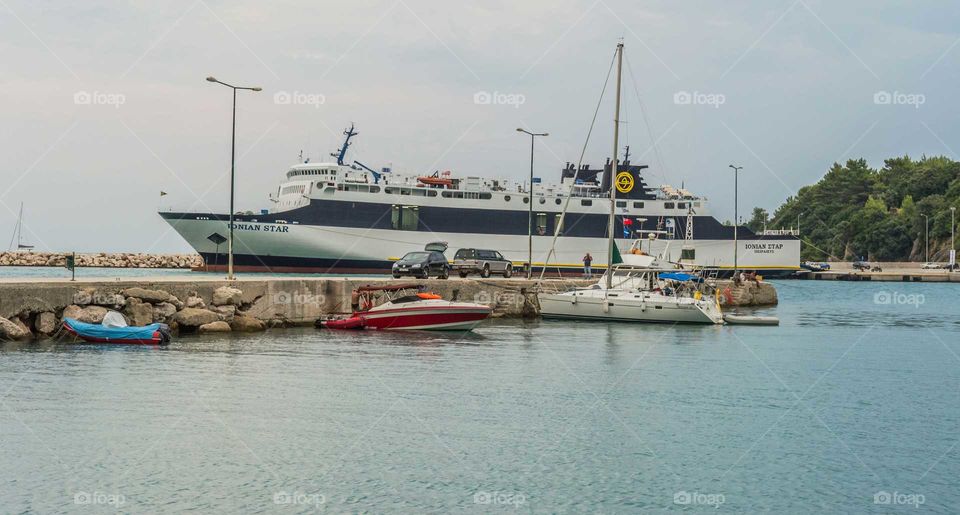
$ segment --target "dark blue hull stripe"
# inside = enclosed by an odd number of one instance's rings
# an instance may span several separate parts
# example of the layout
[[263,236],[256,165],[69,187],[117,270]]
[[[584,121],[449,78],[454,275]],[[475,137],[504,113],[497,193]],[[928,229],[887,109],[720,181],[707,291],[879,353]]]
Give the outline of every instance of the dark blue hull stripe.
[[[328,200],[312,200],[310,205],[288,211],[263,215],[235,215],[235,222],[274,223],[278,220],[306,225],[346,228],[394,230],[393,205],[385,204]],[[526,211],[419,206],[417,231],[451,233],[513,235],[526,235],[528,231],[528,215]],[[582,237],[605,238],[608,215],[573,213],[567,212],[561,235],[565,237]],[[650,215],[631,214],[628,218],[619,213],[616,217],[615,237],[630,239],[641,237],[641,233],[656,229],[657,218]],[[733,227],[724,226],[712,216],[694,216],[693,238],[697,240],[734,240]],[[534,205],[534,214],[546,213],[545,234],[553,234],[561,206]],[[169,220],[193,220],[199,217],[211,220],[228,221],[228,215],[205,213],[160,213],[163,218]],[[795,236],[758,236],[742,225],[738,230],[740,240],[793,240]],[[672,216],[676,236],[681,239],[685,233],[686,214]],[[633,223],[627,225],[628,232],[624,232],[624,218],[632,219]],[[641,216],[648,219],[641,228],[636,219]],[[403,198],[397,197],[398,205],[404,205]]]

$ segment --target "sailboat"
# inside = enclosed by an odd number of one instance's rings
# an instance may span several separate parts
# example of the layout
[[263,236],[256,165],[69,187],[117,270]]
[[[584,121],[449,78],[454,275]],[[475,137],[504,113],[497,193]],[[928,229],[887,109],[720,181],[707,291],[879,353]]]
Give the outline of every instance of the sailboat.
[[23,243],[22,227],[23,213],[23,202],[21,202],[15,230],[11,238],[8,250],[13,250],[13,242],[16,241],[16,250],[24,250],[28,251],[32,250],[34,246]]
[[612,160],[610,168],[610,209],[607,234],[608,238],[607,269],[599,282],[587,288],[579,288],[559,293],[539,292],[538,297],[542,317],[555,318],[642,322],[722,324],[724,320],[719,301],[719,291],[697,274],[671,268],[658,268],[661,259],[634,252],[637,247],[636,242],[624,262],[614,240],[617,184],[623,173],[618,170],[618,157],[623,46],[621,41],[617,47],[617,72]]

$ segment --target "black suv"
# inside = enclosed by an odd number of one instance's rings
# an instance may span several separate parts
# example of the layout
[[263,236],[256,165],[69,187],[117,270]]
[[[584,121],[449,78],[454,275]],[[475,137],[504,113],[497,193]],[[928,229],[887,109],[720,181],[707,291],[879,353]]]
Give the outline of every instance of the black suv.
[[452,269],[459,273],[460,277],[466,277],[471,273],[479,273],[482,277],[486,278],[495,273],[506,278],[512,277],[512,262],[506,259],[497,251],[482,249],[463,248],[458,250],[454,257]]

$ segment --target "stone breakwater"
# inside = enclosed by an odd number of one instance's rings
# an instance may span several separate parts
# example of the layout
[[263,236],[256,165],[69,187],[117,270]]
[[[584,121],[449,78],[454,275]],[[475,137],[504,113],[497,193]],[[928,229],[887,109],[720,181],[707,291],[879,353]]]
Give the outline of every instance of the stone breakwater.
[[[189,269],[203,266],[202,258],[196,254],[154,254],[132,253],[77,253],[75,266],[80,267],[136,268],[174,268]],[[0,257],[0,266],[33,266],[64,267],[66,260],[67,253],[25,252],[1,252]]]
[[[360,286],[398,284],[399,280],[362,278],[247,278],[231,281],[207,277],[177,277],[158,280],[86,280],[74,282],[65,280],[0,281],[0,340],[25,340],[57,334],[65,317],[98,324],[110,309],[124,315],[130,325],[141,326],[156,322],[169,324],[176,333],[261,331],[273,327],[312,324],[317,318],[351,312],[351,292]],[[521,279],[452,279],[416,281],[447,299],[481,303],[493,307],[493,317],[536,317],[539,312],[534,282]],[[726,281],[721,281],[721,302],[726,305],[745,306],[777,304],[776,291],[772,284],[747,282],[738,286]],[[596,281],[545,281],[543,290],[560,290],[575,286],[586,287]]]

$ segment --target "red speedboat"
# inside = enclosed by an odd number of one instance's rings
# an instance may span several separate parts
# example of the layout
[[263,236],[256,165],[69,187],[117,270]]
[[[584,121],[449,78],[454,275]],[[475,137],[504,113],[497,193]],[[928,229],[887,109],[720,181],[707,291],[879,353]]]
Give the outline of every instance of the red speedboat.
[[[426,330],[470,330],[491,314],[491,307],[482,304],[448,301],[433,293],[417,292],[411,294],[410,289],[418,290],[422,287],[416,285],[398,285],[394,286],[368,286],[360,288],[354,292],[360,309],[347,318],[318,321],[319,326],[332,329]],[[377,306],[372,306],[374,297],[379,295],[388,299]]]

